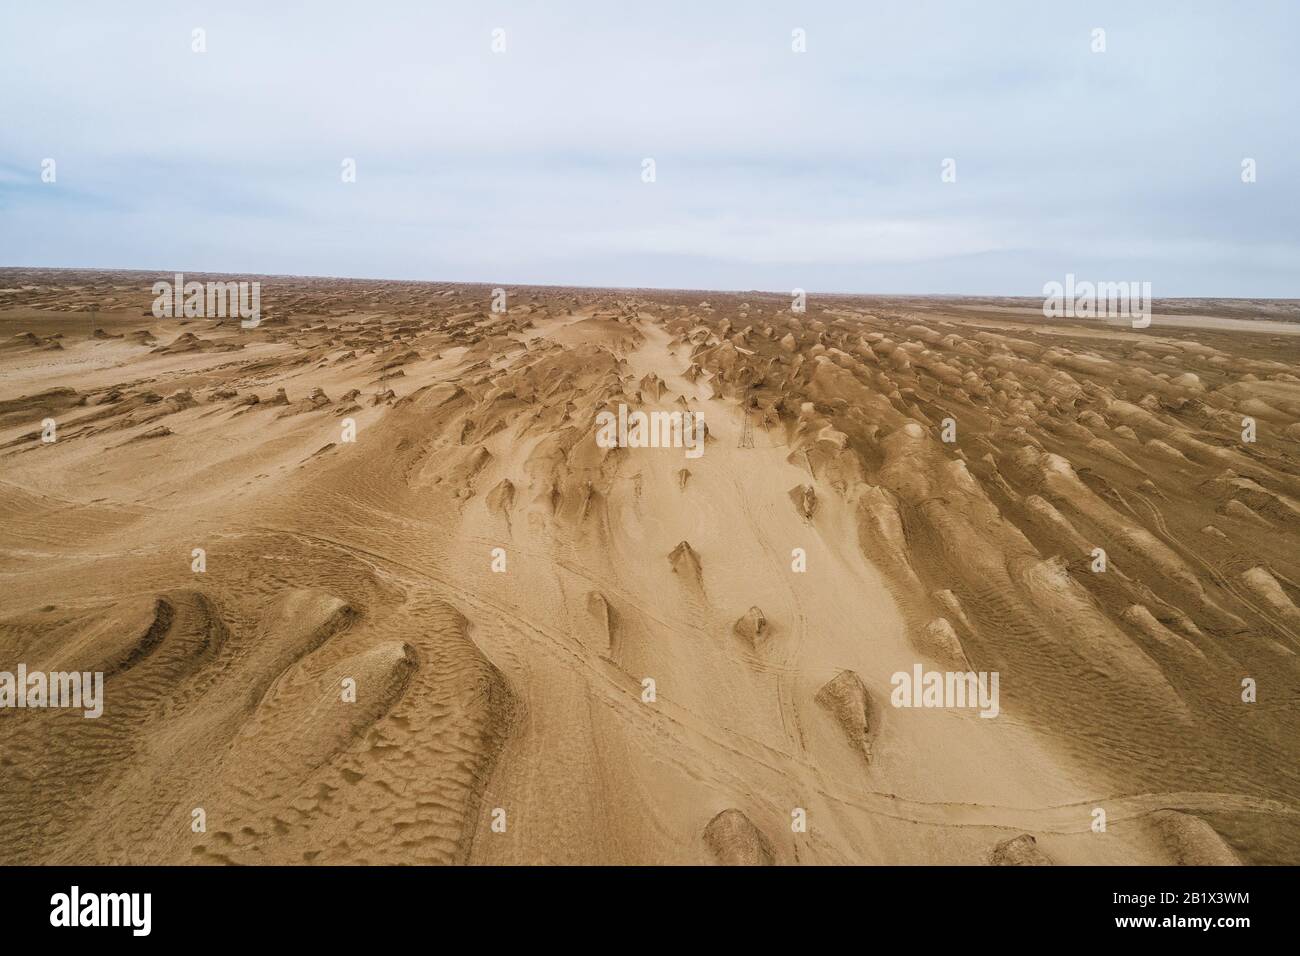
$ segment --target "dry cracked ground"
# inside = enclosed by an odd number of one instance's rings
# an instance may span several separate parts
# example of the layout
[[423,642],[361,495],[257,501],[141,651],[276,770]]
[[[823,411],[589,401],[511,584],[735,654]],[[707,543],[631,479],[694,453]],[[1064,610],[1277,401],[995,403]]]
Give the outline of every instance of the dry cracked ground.
[[[1300,863],[1300,390],[1296,303],[1161,301],[1151,326],[1044,319],[1035,301],[814,297],[801,315],[780,295],[511,288],[505,313],[493,312],[491,287],[263,277],[263,323],[153,318],[153,274],[0,270],[0,669],[103,672],[105,701],[98,720],[69,709],[0,709],[0,861],[7,863],[961,863]],[[706,450],[599,447],[596,414],[618,407],[704,413]],[[891,676],[923,669],[999,673],[1001,710],[893,707]]]

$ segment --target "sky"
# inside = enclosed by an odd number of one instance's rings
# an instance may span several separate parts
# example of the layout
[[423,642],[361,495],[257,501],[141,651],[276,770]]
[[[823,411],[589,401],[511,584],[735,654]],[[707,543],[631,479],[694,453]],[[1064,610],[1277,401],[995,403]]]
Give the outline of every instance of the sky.
[[[0,265],[339,276],[495,283],[828,292],[1038,295],[1049,280],[1148,281],[1160,296],[1300,297],[1300,3],[1281,0],[886,2],[609,2],[178,2],[45,0],[0,8]],[[1254,160],[1255,182],[1241,181],[1245,159]],[[346,159],[355,161],[355,182],[343,181]]]

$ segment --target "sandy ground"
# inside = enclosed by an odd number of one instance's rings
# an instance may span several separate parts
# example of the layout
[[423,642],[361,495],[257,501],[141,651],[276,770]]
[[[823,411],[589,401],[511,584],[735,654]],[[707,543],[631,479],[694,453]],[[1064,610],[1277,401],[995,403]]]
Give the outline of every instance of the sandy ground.
[[[1215,321],[1154,323],[1146,329],[1028,319],[1017,304],[833,298],[796,315],[781,296],[512,288],[505,313],[493,313],[487,286],[263,278],[263,323],[152,317],[152,274],[0,271],[0,671],[103,672],[104,715],[89,720],[73,709],[0,707],[0,861],[11,863],[1299,863],[1300,541],[1300,342],[1271,307],[1252,323],[1246,304],[1178,303],[1178,314]],[[702,412],[710,434],[704,450],[599,447],[596,414],[626,404],[631,410]],[[894,706],[894,674],[998,673],[1000,708]]]

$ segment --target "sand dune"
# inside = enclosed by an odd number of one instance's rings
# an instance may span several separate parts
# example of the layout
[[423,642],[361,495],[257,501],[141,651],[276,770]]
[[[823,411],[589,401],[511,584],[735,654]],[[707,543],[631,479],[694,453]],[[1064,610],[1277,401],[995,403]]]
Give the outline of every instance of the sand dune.
[[[1144,329],[1026,315],[1021,303],[824,297],[799,314],[777,295],[516,288],[498,313],[489,287],[263,277],[264,321],[153,319],[148,275],[5,270],[0,299],[0,671],[102,673],[103,716],[58,707],[0,707],[0,860],[11,863],[1224,864],[1300,863],[1300,547],[1300,340],[1263,323],[1195,324],[1196,302]],[[998,706],[898,704],[899,676],[948,675],[998,675]],[[602,441],[598,414],[645,414],[645,444]],[[673,437],[671,413],[703,415],[699,454]]]

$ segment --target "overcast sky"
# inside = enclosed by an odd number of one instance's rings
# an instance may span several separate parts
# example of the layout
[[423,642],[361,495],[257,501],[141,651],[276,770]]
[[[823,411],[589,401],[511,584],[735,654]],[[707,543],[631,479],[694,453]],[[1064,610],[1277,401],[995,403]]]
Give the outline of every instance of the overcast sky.
[[[1154,294],[1300,297],[1300,2],[1155,2],[663,2],[128,2],[120,4],[43,0],[0,9],[0,265],[100,267],[527,283],[740,289],[1038,295],[1050,279],[1151,280]],[[1256,160],[1257,182],[1242,183],[1242,159]],[[342,182],[343,159],[356,159],[356,183]],[[956,160],[956,183],[940,180],[944,159]],[[192,52],[194,28],[206,31],[206,53]],[[1092,53],[1094,27],[1105,29],[1105,53]],[[55,159],[56,182],[41,182],[44,159]],[[806,31],[806,53],[791,50],[794,29]],[[642,182],[643,159],[654,159],[656,182]],[[495,28],[504,30],[505,52],[492,51]]]

